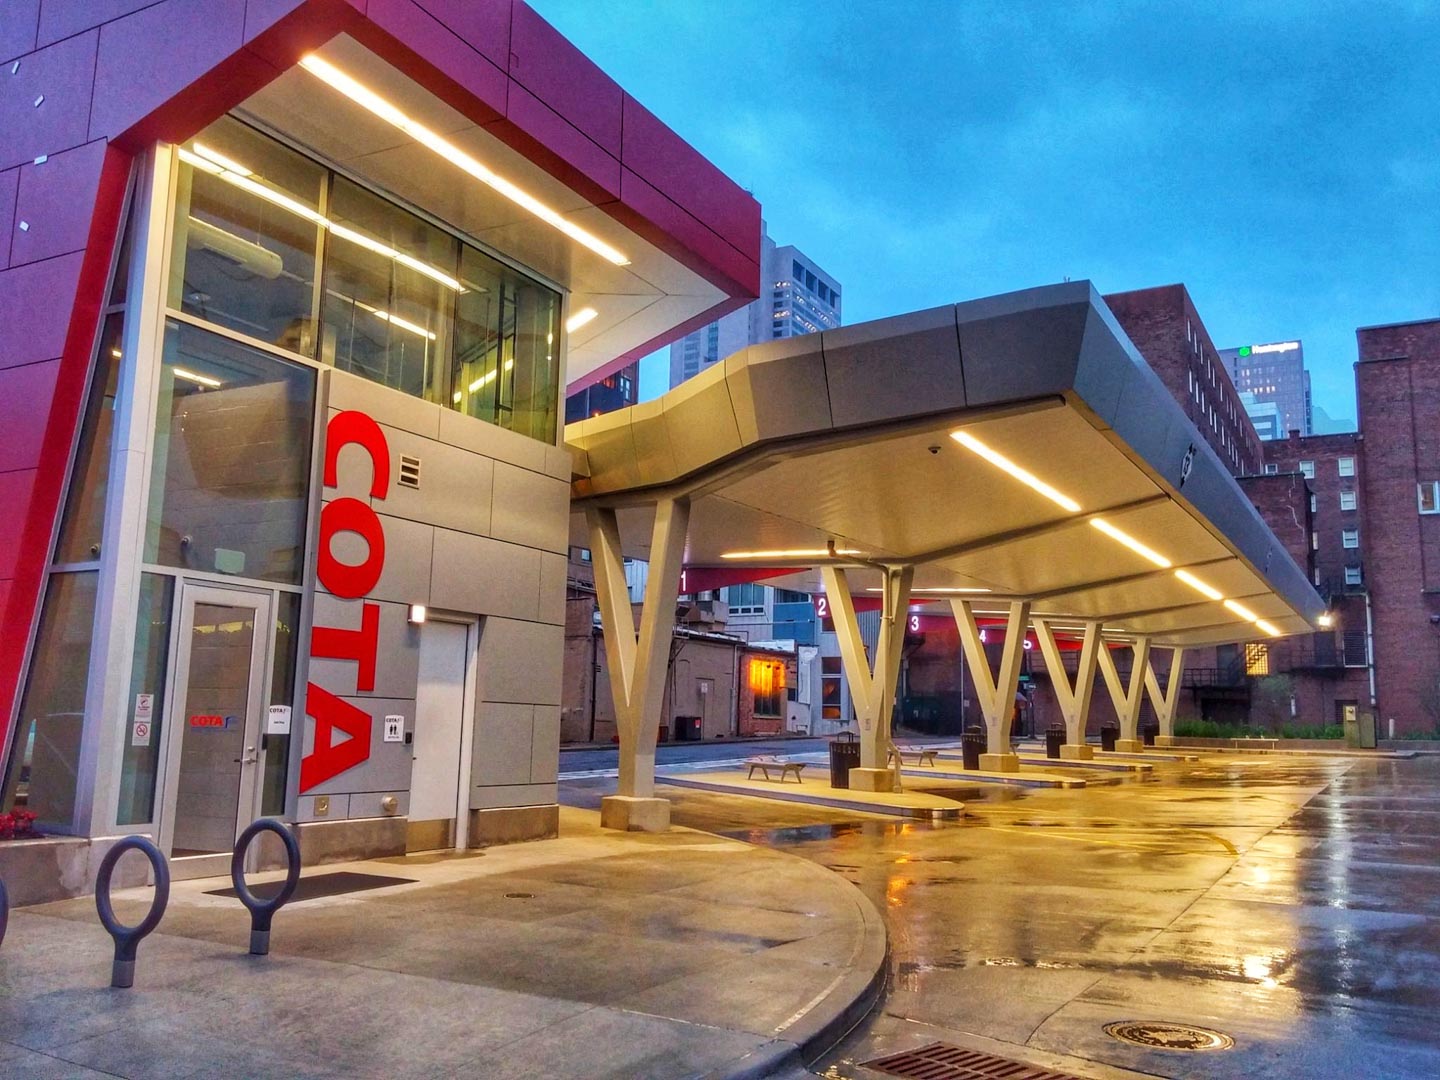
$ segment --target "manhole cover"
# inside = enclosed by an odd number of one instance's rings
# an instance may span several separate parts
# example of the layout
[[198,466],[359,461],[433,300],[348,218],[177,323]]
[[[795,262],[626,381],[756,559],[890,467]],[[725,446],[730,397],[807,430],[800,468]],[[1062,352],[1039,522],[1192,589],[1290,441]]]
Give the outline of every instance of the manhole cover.
[[1234,1039],[1221,1032],[1197,1026],[1176,1023],[1127,1021],[1108,1024],[1103,1027],[1107,1034],[1121,1041],[1149,1048],[1185,1051],[1206,1051],[1228,1049],[1234,1047]]
[[945,1043],[936,1042],[912,1050],[861,1063],[866,1068],[911,1080],[1079,1080],[1071,1074],[1059,1073],[1026,1063]]

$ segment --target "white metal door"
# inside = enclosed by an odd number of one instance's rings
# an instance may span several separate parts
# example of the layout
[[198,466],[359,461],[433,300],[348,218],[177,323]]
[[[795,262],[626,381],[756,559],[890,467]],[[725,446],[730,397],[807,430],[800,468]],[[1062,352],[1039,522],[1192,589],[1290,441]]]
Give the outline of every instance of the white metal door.
[[471,626],[431,619],[422,626],[413,750],[413,764],[409,813],[411,850],[435,847],[464,847],[468,805],[468,785],[465,781],[469,699],[467,691],[474,647],[471,643]]
[[176,860],[196,860],[195,873],[223,872],[239,832],[256,817],[262,772],[260,748],[272,623],[271,602],[269,595],[186,583],[181,590],[181,622],[172,683],[175,688],[169,719],[161,834],[162,847]]

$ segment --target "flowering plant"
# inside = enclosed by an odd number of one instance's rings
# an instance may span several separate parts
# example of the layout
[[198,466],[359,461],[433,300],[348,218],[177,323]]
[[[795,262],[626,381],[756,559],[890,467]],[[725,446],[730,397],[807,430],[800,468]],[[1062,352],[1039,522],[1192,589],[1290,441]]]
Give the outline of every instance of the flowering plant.
[[36,818],[35,813],[22,808],[17,808],[6,814],[0,814],[0,840],[33,838],[42,835],[32,826]]

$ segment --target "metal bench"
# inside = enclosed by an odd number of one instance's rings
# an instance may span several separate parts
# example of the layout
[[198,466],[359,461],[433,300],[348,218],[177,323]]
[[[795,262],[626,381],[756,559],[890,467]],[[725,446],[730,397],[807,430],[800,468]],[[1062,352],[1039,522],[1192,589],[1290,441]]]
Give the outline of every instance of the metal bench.
[[905,748],[901,749],[891,748],[889,752],[889,760],[899,760],[903,766],[906,755],[913,755],[920,766],[936,767],[937,750],[919,748],[915,749]]
[[801,772],[806,764],[797,762],[787,761],[772,757],[756,757],[747,759],[745,763],[749,769],[747,779],[753,779],[757,769],[763,773],[764,779],[768,781],[772,780],[771,769],[779,770],[780,775],[778,782],[783,783],[787,775],[794,775],[797,784],[802,783]]

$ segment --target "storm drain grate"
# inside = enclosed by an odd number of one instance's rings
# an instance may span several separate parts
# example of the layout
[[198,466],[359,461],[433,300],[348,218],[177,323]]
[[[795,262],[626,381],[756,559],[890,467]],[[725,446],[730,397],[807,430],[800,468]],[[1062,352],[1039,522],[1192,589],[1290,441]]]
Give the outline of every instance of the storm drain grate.
[[1059,1073],[1022,1062],[943,1043],[937,1042],[912,1050],[861,1064],[866,1068],[911,1080],[1080,1080],[1070,1074]]
[[1103,1028],[1110,1036],[1124,1042],[1149,1048],[1184,1051],[1205,1051],[1229,1049],[1235,1045],[1233,1039],[1224,1033],[1206,1028],[1178,1023],[1126,1021],[1108,1024]]

